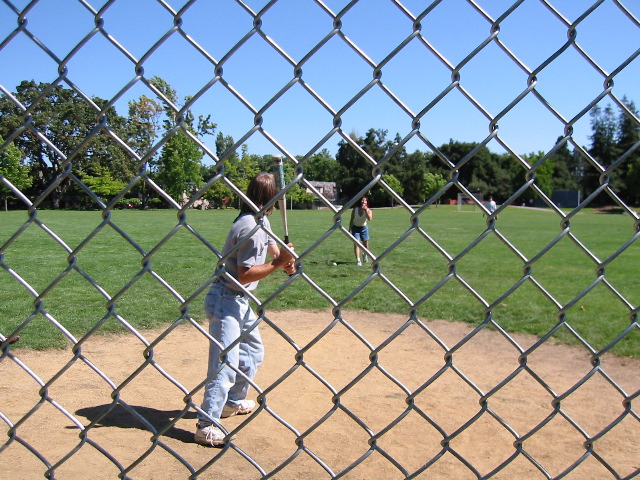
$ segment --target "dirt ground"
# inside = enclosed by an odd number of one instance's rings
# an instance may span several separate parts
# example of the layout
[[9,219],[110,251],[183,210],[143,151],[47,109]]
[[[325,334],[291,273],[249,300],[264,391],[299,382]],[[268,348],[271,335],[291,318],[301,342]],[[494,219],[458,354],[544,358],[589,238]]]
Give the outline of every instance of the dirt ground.
[[[269,318],[282,332],[265,323],[261,327],[267,355],[256,379],[264,397],[263,406],[252,415],[222,420],[224,426],[238,435],[228,448],[205,448],[194,443],[195,411],[189,407],[190,391],[198,388],[206,372],[207,340],[193,325],[182,325],[171,332],[145,357],[143,342],[134,335],[92,337],[75,357],[72,351],[41,352],[11,349],[16,360],[4,356],[0,362],[0,425],[9,435],[0,447],[0,477],[10,479],[44,478],[48,465],[54,465],[53,479],[116,479],[125,469],[128,479],[176,479],[194,477],[205,479],[326,479],[339,476],[348,479],[476,479],[496,471],[494,479],[540,479],[557,477],[577,463],[566,479],[605,479],[638,475],[640,467],[640,425],[637,395],[640,388],[640,361],[607,356],[595,372],[585,349],[544,344],[520,361],[520,351],[500,333],[482,330],[448,356],[446,352],[473,331],[469,325],[444,322],[426,322],[430,334],[413,323],[388,344],[386,340],[408,320],[401,316],[343,312],[349,327],[339,322],[321,340],[313,341],[334,320],[330,312],[291,311],[274,313]],[[518,334],[512,337],[523,350],[535,345],[535,338]],[[157,339],[162,330],[142,332],[148,343]],[[202,397],[200,390],[191,398],[198,406]],[[104,415],[115,397],[121,403]],[[563,397],[559,403],[553,401],[553,394]],[[624,395],[637,397],[627,404]],[[587,437],[597,437],[590,447]],[[249,398],[258,398],[253,388]],[[18,425],[12,433],[9,422]],[[291,343],[304,350],[299,354]],[[157,438],[152,429],[163,432]]]

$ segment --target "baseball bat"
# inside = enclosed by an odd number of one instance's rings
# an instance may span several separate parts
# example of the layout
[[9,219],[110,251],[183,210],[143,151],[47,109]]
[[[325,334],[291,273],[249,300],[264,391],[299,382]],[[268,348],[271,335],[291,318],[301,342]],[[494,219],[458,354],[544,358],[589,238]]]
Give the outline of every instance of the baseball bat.
[[[282,190],[285,186],[284,171],[282,157],[279,155],[273,155],[273,173],[278,190]],[[285,244],[289,243],[288,225],[286,207],[286,195],[282,195],[278,202],[283,225],[284,239]]]

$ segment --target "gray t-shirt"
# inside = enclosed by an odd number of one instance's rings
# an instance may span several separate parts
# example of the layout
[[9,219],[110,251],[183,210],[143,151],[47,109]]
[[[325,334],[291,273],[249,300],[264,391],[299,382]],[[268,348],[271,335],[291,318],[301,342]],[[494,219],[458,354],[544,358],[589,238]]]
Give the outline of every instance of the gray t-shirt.
[[[255,217],[251,214],[243,214],[233,223],[226,240],[221,254],[225,255],[229,252],[242,241],[242,243],[238,248],[225,262],[226,269],[234,278],[238,279],[238,266],[240,265],[248,268],[265,263],[268,246],[276,243],[273,238],[266,233],[265,229],[271,232],[270,223],[266,216],[263,217],[263,228],[259,228],[251,237],[246,238],[256,225]],[[236,286],[224,277],[220,277],[219,281],[232,290],[239,290]],[[243,286],[249,291],[255,290],[259,282],[255,281]]]

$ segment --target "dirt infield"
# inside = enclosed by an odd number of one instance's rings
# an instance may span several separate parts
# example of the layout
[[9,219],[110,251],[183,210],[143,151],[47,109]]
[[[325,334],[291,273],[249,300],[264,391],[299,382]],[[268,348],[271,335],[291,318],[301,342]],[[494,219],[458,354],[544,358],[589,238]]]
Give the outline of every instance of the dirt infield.
[[[153,444],[150,426],[162,430],[185,409],[184,397],[203,380],[206,369],[207,340],[193,326],[181,326],[171,333],[154,349],[151,359],[186,390],[177,387],[150,364],[133,378],[132,374],[145,363],[144,346],[134,335],[91,338],[82,348],[82,354],[117,386],[121,403],[135,408],[143,418],[137,418],[121,406],[100,418],[112,400],[113,387],[85,362],[73,361],[72,350],[49,352],[12,350],[47,386],[46,395],[85,426],[99,420],[83,442],[77,425],[49,402],[41,402],[40,385],[10,358],[0,361],[0,425],[6,431],[3,415],[14,424],[31,411],[30,417],[18,425],[16,436],[0,449],[0,477],[18,479],[44,478],[45,464],[19,441],[25,442],[52,465],[73,452],[55,471],[54,479],[116,479],[121,471],[135,464],[127,476],[134,479],[187,479],[192,473],[176,454],[196,471],[208,466],[198,479],[258,479],[286,464],[271,479],[326,479],[337,476],[360,458],[361,462],[340,478],[398,480],[430,467],[414,478],[471,480],[488,474],[515,455],[513,461],[491,478],[504,479],[541,479],[559,476],[587,452],[591,453],[565,479],[616,479],[597,457],[624,478],[640,469],[640,421],[629,414],[595,442],[593,449],[585,449],[585,436],[594,436],[625,414],[624,396],[599,371],[556,406],[551,393],[534,378],[536,374],[558,395],[565,393],[593,369],[585,349],[544,344],[527,358],[526,365],[535,375],[523,371],[496,392],[495,387],[520,367],[520,352],[499,333],[483,330],[454,354],[449,363],[443,347],[415,323],[375,355],[364,342],[377,348],[406,321],[405,317],[365,313],[344,312],[345,320],[362,336],[362,340],[341,324],[301,355],[269,325],[261,326],[267,357],[255,381],[266,393],[266,406],[250,415],[222,420],[227,429],[240,429],[231,449],[204,448],[192,442],[196,414],[191,408]],[[269,318],[300,347],[304,347],[333,321],[332,314],[292,311],[275,313]],[[640,361],[608,356],[600,367],[629,396],[640,390]],[[428,327],[450,349],[473,330],[466,324],[429,321]],[[550,420],[516,449],[514,434],[524,435],[546,420]],[[536,341],[532,336],[514,335],[519,345],[526,349]],[[333,414],[300,440],[294,432],[304,433],[333,410]],[[380,368],[370,369],[360,381],[345,389],[370,366],[372,358]],[[407,395],[398,383],[411,392],[419,392],[408,401],[416,408],[408,409]],[[145,338],[152,342],[162,331],[144,331]],[[448,442],[442,445],[443,436],[461,432]],[[460,432],[462,426],[478,415],[475,422]],[[636,398],[629,408],[639,413]],[[510,431],[495,418],[503,419],[514,432]],[[199,405],[202,394],[196,394],[193,401]],[[481,394],[491,394],[483,404]],[[64,370],[52,383],[51,377]],[[399,423],[385,431],[399,417]],[[296,365],[290,376],[282,377]]]

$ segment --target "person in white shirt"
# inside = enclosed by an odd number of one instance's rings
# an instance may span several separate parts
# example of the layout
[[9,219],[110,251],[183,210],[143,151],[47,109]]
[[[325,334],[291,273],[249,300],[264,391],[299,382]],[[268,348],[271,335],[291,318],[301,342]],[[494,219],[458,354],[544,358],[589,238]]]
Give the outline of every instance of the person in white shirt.
[[491,195],[490,197],[489,195],[489,200],[486,205],[487,208],[489,212],[489,214],[493,214],[496,211],[497,207],[496,203]]

